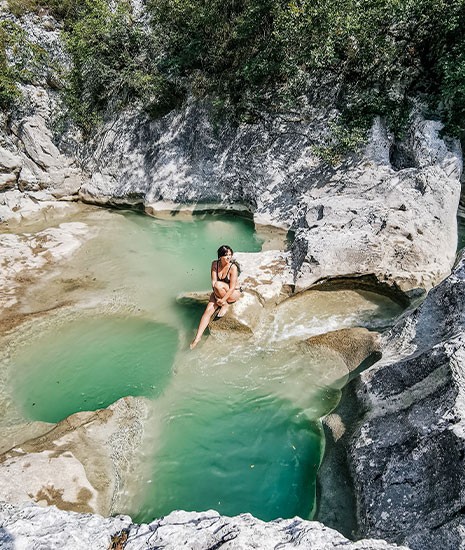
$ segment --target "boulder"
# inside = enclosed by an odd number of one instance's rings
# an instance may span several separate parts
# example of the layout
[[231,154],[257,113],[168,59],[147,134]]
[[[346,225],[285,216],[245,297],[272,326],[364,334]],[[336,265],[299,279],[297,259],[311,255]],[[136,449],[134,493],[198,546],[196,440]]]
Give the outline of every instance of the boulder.
[[53,506],[44,508],[30,504],[26,504],[19,506],[0,502],[0,547],[6,550],[23,549],[37,550],[42,547],[48,550],[107,550],[111,548],[112,538],[131,525],[131,519],[126,516],[119,516],[112,518],[106,518],[96,515],[65,512]]
[[379,334],[363,328],[351,328],[349,329],[342,329],[310,337],[305,341],[305,345],[312,348],[316,346],[328,348],[337,353],[341,356],[349,372],[355,371],[360,364],[371,356],[380,352]]
[[439,136],[441,124],[431,121],[417,120],[411,129],[409,150],[416,160],[414,166],[397,170],[371,149],[372,158],[335,172],[323,185],[309,189],[302,197],[304,220],[297,232],[293,247],[293,256],[297,262],[296,289],[307,288],[315,282],[340,277],[359,277],[373,274],[379,282],[408,293],[421,289],[430,289],[448,275],[454,262],[457,241],[456,230],[456,215],[460,193],[459,183],[462,167],[460,148],[455,142],[448,145]]

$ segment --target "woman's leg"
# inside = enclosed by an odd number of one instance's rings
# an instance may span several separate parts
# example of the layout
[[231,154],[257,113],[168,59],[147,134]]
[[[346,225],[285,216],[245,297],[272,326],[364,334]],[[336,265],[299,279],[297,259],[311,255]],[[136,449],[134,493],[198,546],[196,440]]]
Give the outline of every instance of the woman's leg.
[[241,291],[236,289],[229,297],[227,301],[228,301],[229,304],[231,304],[235,302],[239,299],[241,295]]
[[223,298],[229,289],[229,285],[226,283],[221,281],[217,281],[214,286],[213,289],[214,295],[219,299]]
[[196,335],[194,339],[190,345],[190,349],[194,349],[200,340],[204,332],[208,325],[211,318],[217,307],[215,295],[213,292],[210,297],[209,301],[203,314],[200,320]]
[[228,297],[227,302],[227,304],[223,305],[219,311],[216,317],[217,319],[221,318],[225,316],[229,308],[229,304],[235,303],[242,293],[238,290],[234,290],[232,294]]

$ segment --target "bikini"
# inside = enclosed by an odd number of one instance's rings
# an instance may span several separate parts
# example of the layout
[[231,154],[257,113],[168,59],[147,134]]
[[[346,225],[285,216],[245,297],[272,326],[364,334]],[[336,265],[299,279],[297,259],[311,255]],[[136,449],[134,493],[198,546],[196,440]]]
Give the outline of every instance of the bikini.
[[219,272],[218,269],[218,264],[219,262],[217,260],[216,265],[216,269],[217,279],[222,282],[224,282],[229,285],[230,281],[229,274],[229,272],[232,266],[232,264],[231,262],[228,270],[224,278],[220,278]]
[[[216,261],[216,268],[217,280],[220,280],[218,281],[223,282],[229,285],[230,283],[229,273],[233,263],[231,262],[228,270],[224,278],[220,278],[219,272],[218,269],[218,265],[219,261]],[[238,290],[242,293],[243,292],[242,287],[239,287],[234,290]]]

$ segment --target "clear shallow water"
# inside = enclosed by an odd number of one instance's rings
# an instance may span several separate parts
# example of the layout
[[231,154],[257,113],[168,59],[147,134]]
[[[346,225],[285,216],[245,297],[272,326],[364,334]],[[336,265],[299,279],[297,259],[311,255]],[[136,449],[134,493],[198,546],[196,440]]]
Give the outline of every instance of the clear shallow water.
[[[16,376],[14,380],[14,392],[28,418],[50,422],[57,422],[73,413],[84,410],[94,410],[106,407],[121,397],[129,395],[155,397],[161,393],[168,382],[178,342],[177,332],[171,327],[138,319],[109,319],[104,318],[71,322],[60,330],[58,338],[56,333],[45,333],[33,346],[22,349],[15,358]],[[20,375],[27,372],[27,376]]]
[[209,266],[219,245],[228,243],[237,251],[260,251],[261,243],[254,235],[252,224],[245,220],[211,216],[196,217],[186,221],[152,219],[138,214],[95,210],[82,220],[98,229],[98,236],[87,243],[41,291],[41,295],[63,293],[78,304],[76,316],[63,324],[52,320],[26,345],[20,346],[10,359],[14,397],[26,418],[56,421],[75,411],[102,407],[125,395],[147,395],[153,402],[154,413],[148,425],[146,445],[141,453],[139,468],[120,496],[115,512],[128,513],[145,522],[178,508],[204,510],[212,507],[227,515],[250,511],[262,519],[311,515],[315,503],[314,482],[322,451],[319,418],[335,407],[347,373],[340,357],[319,350],[303,355],[296,343],[310,335],[355,325],[382,326],[400,310],[388,300],[365,293],[347,291],[311,293],[284,303],[271,316],[253,342],[233,337],[226,342],[205,341],[192,353],[187,348],[202,310],[178,306],[174,300],[180,292],[209,289]]
[[165,422],[161,436],[163,442],[152,472],[152,498],[147,498],[136,520],[143,521],[166,514],[167,510],[182,509],[195,510],[216,509],[227,515],[235,515],[247,511],[264,520],[270,520],[278,517],[309,516],[314,505],[315,479],[321,452],[321,436],[318,425],[309,421],[300,409],[287,402],[268,395],[262,396],[252,391],[223,391],[204,399],[193,398],[182,403]]

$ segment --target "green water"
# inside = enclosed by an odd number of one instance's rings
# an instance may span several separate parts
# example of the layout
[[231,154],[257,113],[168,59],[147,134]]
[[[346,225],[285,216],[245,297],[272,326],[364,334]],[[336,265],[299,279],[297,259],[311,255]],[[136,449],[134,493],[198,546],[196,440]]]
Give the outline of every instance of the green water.
[[321,452],[321,435],[317,424],[309,421],[301,411],[288,402],[268,396],[261,397],[250,392],[218,393],[207,399],[191,399],[178,408],[165,424],[162,435],[163,444],[153,470],[153,494],[136,517],[137,521],[146,521],[176,509],[198,510],[215,509],[231,516],[247,511],[264,520],[270,520],[279,517],[309,516],[314,505],[315,479]]
[[139,466],[116,499],[115,513],[127,513],[144,522],[179,508],[198,511],[213,508],[226,515],[250,512],[262,519],[311,515],[315,505],[315,479],[322,452],[319,418],[335,407],[346,372],[340,358],[319,352],[303,354],[294,344],[308,336],[347,326],[375,324],[399,312],[381,298],[353,292],[310,294],[303,303],[293,300],[276,310],[258,332],[255,340],[203,341],[193,353],[187,349],[202,310],[177,306],[175,299],[179,293],[210,288],[209,267],[218,247],[225,243],[240,252],[260,250],[261,244],[248,220],[207,215],[186,220],[157,220],[141,215],[95,209],[81,219],[97,232],[41,289],[41,307],[45,307],[48,292],[50,301],[66,298],[76,304],[76,315],[66,319],[51,317],[8,358],[13,399],[25,418],[55,422],[74,412],[104,407],[127,394],[150,397],[154,412],[146,428],[146,440],[139,457]]
[[137,319],[114,319],[110,318],[71,322],[60,330],[59,335],[47,333],[35,343],[35,347],[23,349],[15,358],[16,375],[14,381],[14,391],[17,398],[23,405],[23,410],[29,419],[56,422],[78,411],[105,408],[121,397],[129,395],[155,397],[160,394],[168,382],[178,342],[177,332],[170,327]]

